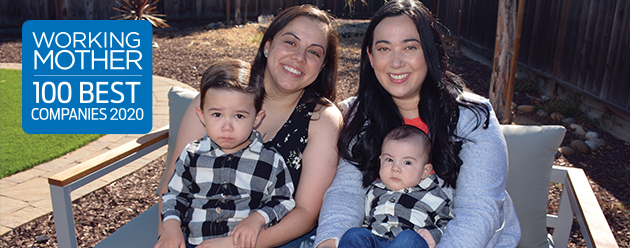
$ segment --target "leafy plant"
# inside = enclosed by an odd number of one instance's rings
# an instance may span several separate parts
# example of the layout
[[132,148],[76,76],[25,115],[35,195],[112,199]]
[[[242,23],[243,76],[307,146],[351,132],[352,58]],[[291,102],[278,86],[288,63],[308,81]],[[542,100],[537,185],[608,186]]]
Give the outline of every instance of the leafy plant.
[[157,9],[156,5],[159,0],[122,0],[122,2],[116,1],[122,8],[118,8],[114,7],[114,9],[123,13],[123,14],[113,17],[111,19],[126,20],[146,20],[150,22],[153,26],[158,27],[170,27],[165,20],[158,17],[164,17],[164,14],[159,14],[156,9]]
[[579,95],[575,94],[571,94],[564,98],[558,98],[551,100],[542,102],[538,102],[537,105],[548,113],[552,113],[556,112],[561,114],[564,116],[569,116],[578,117],[583,114],[580,108],[580,104]]

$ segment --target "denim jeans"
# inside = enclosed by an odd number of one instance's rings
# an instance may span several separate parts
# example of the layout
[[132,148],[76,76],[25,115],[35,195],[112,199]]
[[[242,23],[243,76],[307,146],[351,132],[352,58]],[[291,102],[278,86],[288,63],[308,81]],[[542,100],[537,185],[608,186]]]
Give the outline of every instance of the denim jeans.
[[369,230],[365,228],[351,228],[342,237],[339,243],[339,248],[353,247],[362,248],[366,247],[381,248],[410,248],[414,247],[421,248],[427,248],[429,247],[426,241],[419,234],[412,230],[406,230],[400,233],[394,238],[386,238],[375,235]]

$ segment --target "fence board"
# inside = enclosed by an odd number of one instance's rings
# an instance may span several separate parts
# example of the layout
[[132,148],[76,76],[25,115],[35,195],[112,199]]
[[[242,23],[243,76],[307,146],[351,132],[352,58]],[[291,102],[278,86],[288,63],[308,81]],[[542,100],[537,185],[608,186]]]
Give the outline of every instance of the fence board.
[[612,23],[612,27],[610,39],[603,73],[603,77],[601,83],[601,87],[599,93],[599,97],[605,99],[609,97],[610,83],[616,66],[614,62],[615,58],[620,56],[616,56],[616,53],[619,47],[619,37],[622,26],[622,18],[623,3],[626,1],[617,0],[616,5],[614,9],[614,14]]
[[601,27],[602,30],[601,35],[596,35],[599,45],[596,52],[598,56],[596,61],[594,61],[594,66],[590,68],[591,72],[587,78],[588,90],[594,94],[600,96],[602,93],[604,83],[602,82],[604,75],[603,75],[606,65],[608,54],[610,50],[611,35],[613,23],[614,11],[616,4],[616,0],[601,1],[604,5],[600,14],[603,14],[599,18],[597,26]]
[[578,55],[575,51],[577,50],[577,39],[578,33],[580,29],[579,23],[579,18],[581,14],[581,4],[577,2],[570,3],[569,16],[569,20],[567,24],[568,32],[565,37],[565,48],[562,54],[560,66],[560,71],[557,77],[562,78],[567,80],[565,81],[570,81],[573,73],[572,69],[573,63]]

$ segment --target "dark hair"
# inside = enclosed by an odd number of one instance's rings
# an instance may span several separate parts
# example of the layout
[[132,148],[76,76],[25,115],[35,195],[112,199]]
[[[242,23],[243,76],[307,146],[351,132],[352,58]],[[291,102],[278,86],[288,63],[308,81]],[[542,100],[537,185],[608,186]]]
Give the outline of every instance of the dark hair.
[[344,118],[347,123],[341,132],[338,144],[341,157],[356,164],[363,174],[363,185],[367,186],[379,175],[376,165],[383,138],[391,130],[405,122],[391,96],[380,84],[370,63],[367,52],[372,46],[376,26],[385,18],[406,15],[413,21],[419,34],[428,70],[428,74],[423,83],[420,91],[419,116],[429,127],[429,137],[433,145],[431,160],[437,175],[444,180],[445,186],[456,187],[456,180],[463,161],[458,157],[463,140],[454,133],[459,119],[459,106],[472,109],[477,117],[477,127],[481,125],[483,116],[485,115],[484,129],[488,124],[490,111],[485,105],[460,99],[463,89],[462,80],[448,70],[448,56],[445,51],[441,33],[438,29],[439,25],[432,13],[420,2],[415,0],[395,0],[388,2],[375,13],[365,33],[361,49],[361,60],[359,88],[356,101],[350,106]]
[[250,84],[255,85],[264,91],[264,84],[263,82],[264,72],[267,65],[267,59],[264,55],[264,48],[266,43],[272,41],[279,32],[293,20],[298,17],[308,17],[321,22],[327,26],[327,48],[324,60],[324,66],[315,81],[305,88],[314,90],[318,95],[316,99],[308,99],[307,102],[316,102],[325,105],[329,105],[336,100],[335,86],[337,79],[338,57],[338,45],[339,41],[338,34],[334,25],[332,16],[316,7],[305,4],[306,5],[293,6],[286,9],[278,14],[270,24],[263,37],[256,55],[252,64],[252,68]]
[[[406,140],[410,139],[411,140],[418,141],[421,147],[425,148],[427,152],[431,151],[432,144],[431,143],[428,135],[423,131],[419,128],[411,125],[402,125],[395,128],[388,133],[384,138],[383,143],[388,140]],[[429,153],[429,162],[431,154]]]
[[250,75],[250,65],[246,62],[236,59],[228,59],[213,63],[207,68],[203,74],[200,86],[200,108],[204,108],[204,103],[207,91],[212,88],[217,89],[228,89],[254,95],[254,105],[257,113],[261,110],[264,97],[262,92],[253,87],[249,87],[248,83]]

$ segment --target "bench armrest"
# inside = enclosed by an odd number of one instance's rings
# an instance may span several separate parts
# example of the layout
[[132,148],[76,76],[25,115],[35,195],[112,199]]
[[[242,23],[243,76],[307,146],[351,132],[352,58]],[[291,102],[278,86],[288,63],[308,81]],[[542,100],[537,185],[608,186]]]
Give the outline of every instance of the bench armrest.
[[581,231],[588,247],[603,247],[610,248],[619,247],[599,204],[592,190],[588,180],[583,170],[578,168],[557,166],[553,166],[553,170],[551,176],[551,182],[563,184],[561,199],[557,217],[549,214],[547,220],[548,226],[554,228],[554,233],[553,237],[556,247],[567,247],[568,240],[574,215],[575,215],[580,226]]
[[109,173],[167,144],[169,134],[167,125],[151,133],[147,134],[79,164],[56,174],[48,178],[50,189],[58,243],[59,247],[77,247],[76,233],[72,208],[70,193],[74,190]]

